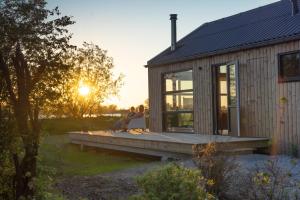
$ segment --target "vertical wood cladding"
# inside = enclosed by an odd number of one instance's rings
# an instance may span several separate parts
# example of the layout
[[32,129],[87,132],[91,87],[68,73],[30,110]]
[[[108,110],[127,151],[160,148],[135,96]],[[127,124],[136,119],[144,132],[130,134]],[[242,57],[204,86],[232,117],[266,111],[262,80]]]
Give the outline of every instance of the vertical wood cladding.
[[190,61],[178,63],[157,67],[152,67],[148,68],[149,78],[150,127],[150,131],[163,132],[162,117],[162,77],[163,73],[172,72],[180,70],[186,70],[193,68],[194,88],[194,128],[196,134],[213,134],[213,116],[212,93],[212,79],[211,68],[213,65],[227,63],[235,61],[239,62],[241,121],[241,136],[260,137],[266,137],[273,138],[278,144],[278,150],[287,152],[292,144],[300,145],[300,82],[294,82],[278,83],[278,54],[296,50],[300,50],[300,41],[296,41],[286,43],[268,46],[215,56],[208,57]]

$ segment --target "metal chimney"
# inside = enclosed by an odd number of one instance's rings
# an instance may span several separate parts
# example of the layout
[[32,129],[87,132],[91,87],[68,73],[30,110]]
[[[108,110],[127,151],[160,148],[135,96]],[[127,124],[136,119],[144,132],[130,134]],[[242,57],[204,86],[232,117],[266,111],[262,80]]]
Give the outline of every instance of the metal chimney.
[[292,16],[293,16],[299,13],[298,0],[290,0],[292,5]]
[[177,14],[170,14],[171,26],[171,51],[174,51],[176,48],[177,37],[176,22],[177,18]]

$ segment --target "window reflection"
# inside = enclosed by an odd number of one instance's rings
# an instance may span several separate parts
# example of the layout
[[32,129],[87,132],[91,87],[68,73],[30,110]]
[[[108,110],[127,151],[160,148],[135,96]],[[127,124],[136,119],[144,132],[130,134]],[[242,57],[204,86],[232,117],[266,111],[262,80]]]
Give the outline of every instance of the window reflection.
[[166,88],[165,88],[167,92],[170,91],[174,91],[189,90],[193,89],[193,85],[192,70],[188,71],[181,72],[168,74],[165,75],[165,82]]
[[291,53],[285,54],[280,56],[280,70],[279,72],[280,76],[280,81],[300,81],[300,52],[295,52],[297,53]]
[[217,68],[217,82],[218,86],[217,97],[217,102],[218,106],[217,110],[218,124],[218,128],[221,130],[227,130],[228,128],[227,124],[228,116],[228,82],[227,65],[222,65]]
[[185,71],[181,72],[165,74],[164,77],[165,84],[164,99],[164,113],[165,129],[168,131],[179,131],[183,129],[189,129],[191,132],[193,128],[193,81],[192,70],[188,70],[190,71]]
[[168,95],[166,95],[166,107],[167,111],[182,111],[186,110],[191,111],[193,108],[193,93],[191,92],[188,92],[184,93],[180,93]]
[[193,114],[191,113],[170,113],[166,115],[166,127],[168,131],[176,131],[180,130],[177,128],[186,129],[192,129],[193,127]]
[[227,81],[225,80],[220,80],[219,84],[220,82],[219,88],[220,86],[220,92],[221,94],[225,94],[226,96],[227,92]]
[[228,107],[228,99],[227,95],[225,96],[220,96],[220,103],[221,109],[227,109]]

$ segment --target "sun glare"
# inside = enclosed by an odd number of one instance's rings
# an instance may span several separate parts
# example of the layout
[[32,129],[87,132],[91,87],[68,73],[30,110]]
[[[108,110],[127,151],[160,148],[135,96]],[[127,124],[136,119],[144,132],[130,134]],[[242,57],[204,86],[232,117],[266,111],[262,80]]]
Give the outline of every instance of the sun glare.
[[79,94],[82,96],[87,96],[90,92],[90,88],[87,86],[80,86],[79,89]]

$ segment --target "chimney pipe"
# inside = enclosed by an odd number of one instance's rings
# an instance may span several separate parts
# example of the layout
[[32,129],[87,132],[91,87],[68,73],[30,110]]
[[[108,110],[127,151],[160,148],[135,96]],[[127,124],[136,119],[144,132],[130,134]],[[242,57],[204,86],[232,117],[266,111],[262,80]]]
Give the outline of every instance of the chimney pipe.
[[293,16],[299,13],[298,0],[290,0],[292,5],[292,16]]
[[176,50],[177,34],[176,26],[177,14],[170,14],[171,26],[171,51],[172,51]]

